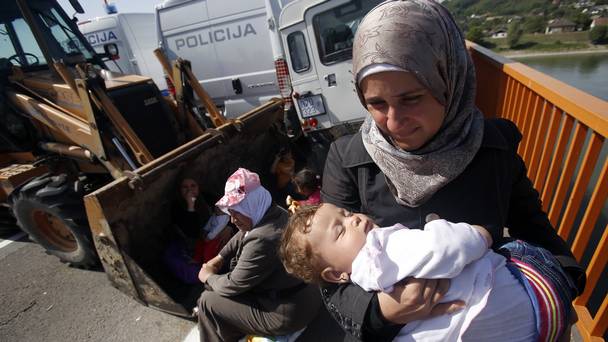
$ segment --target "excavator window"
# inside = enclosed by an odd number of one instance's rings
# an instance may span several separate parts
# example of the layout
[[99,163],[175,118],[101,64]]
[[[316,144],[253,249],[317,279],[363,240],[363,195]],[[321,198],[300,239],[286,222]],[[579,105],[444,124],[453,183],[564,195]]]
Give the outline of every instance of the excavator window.
[[31,30],[14,5],[3,3],[0,7],[1,12],[0,17],[0,58],[4,58],[8,60],[10,64],[24,68],[46,65],[46,61],[37,43]]
[[8,58],[11,56],[16,55],[16,51],[13,45],[7,30],[6,24],[2,23],[0,23],[0,58]]
[[83,44],[64,19],[55,8],[47,8],[38,11],[38,14],[42,22],[49,28],[50,32],[58,43],[66,56],[73,57],[81,57],[87,60],[91,59],[93,55]]
[[[103,62],[96,56],[94,51],[86,41],[73,22],[61,11],[56,2],[40,0],[31,0],[26,3],[40,31],[35,35],[28,23],[14,1],[0,1],[0,40],[2,44],[0,48],[0,58],[7,58],[13,66],[18,66],[24,69],[39,69],[48,67],[45,56],[57,60],[61,60],[68,65],[86,61],[103,66]],[[43,46],[45,50],[41,50]]]

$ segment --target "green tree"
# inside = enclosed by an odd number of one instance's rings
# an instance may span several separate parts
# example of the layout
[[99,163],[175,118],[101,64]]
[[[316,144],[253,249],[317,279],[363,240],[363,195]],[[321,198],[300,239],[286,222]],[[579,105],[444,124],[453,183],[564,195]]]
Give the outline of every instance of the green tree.
[[523,34],[523,30],[521,28],[520,22],[518,21],[513,21],[509,26],[507,34],[507,42],[509,47],[512,48],[516,47],[520,40]]
[[523,31],[526,33],[533,33],[544,32],[547,23],[544,17],[542,16],[534,16],[525,19],[523,25]]
[[608,42],[608,27],[606,26],[597,26],[590,30],[589,34],[589,38],[593,44],[602,44]]
[[592,21],[591,17],[588,14],[584,13],[577,12],[577,13],[570,16],[568,16],[568,19],[575,23],[577,25],[577,29],[578,28],[585,30],[588,28]]
[[477,26],[471,26],[467,32],[466,35],[466,39],[479,44],[482,44],[483,42],[484,35],[482,30],[481,27]]
[[562,8],[558,8],[551,12],[551,17],[556,18],[561,18],[565,16],[566,14],[566,10]]

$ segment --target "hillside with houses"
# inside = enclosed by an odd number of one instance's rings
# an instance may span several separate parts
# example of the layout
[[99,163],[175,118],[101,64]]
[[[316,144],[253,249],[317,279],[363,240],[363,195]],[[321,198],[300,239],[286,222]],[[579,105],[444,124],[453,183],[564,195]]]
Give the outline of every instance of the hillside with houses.
[[447,0],[442,3],[450,9],[469,40],[473,41],[499,52],[538,51],[542,52],[595,49],[606,49],[608,41],[608,0],[529,0],[525,1],[517,0]]

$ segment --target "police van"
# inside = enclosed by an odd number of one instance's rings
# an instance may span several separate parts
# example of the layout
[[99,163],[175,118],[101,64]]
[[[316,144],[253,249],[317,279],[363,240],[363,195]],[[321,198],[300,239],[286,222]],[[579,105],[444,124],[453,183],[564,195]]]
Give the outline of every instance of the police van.
[[137,74],[151,77],[161,90],[167,88],[162,68],[152,51],[158,47],[154,13],[116,13],[83,21],[78,23],[80,30],[91,45],[99,53],[103,53],[105,48],[114,45],[118,50],[118,57],[106,64],[110,70],[126,74]]
[[156,9],[159,32],[159,40],[171,60],[180,57],[191,60],[194,73],[217,104],[224,107],[228,115],[241,113],[274,97],[280,95],[289,101],[293,99],[304,131],[309,133],[329,131],[333,138],[356,130],[366,114],[358,99],[354,89],[351,57],[354,34],[363,16],[383,0],[166,0]]
[[[281,8],[291,0],[167,0],[156,6],[156,16],[160,46],[171,60],[181,57],[191,61],[193,72],[214,101],[224,112],[227,117],[236,116],[281,95],[288,98],[290,94],[286,65],[278,36],[274,15],[278,18]],[[277,75],[277,71],[281,72],[282,77]]]

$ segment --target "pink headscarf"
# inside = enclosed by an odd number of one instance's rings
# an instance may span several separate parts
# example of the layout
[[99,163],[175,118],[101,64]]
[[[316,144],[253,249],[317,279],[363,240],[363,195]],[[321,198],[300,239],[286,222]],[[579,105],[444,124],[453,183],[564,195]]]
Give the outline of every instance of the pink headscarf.
[[272,203],[272,198],[269,192],[261,185],[259,176],[255,173],[243,168],[238,168],[228,179],[225,186],[225,195],[215,204],[218,208],[229,215],[228,209],[236,211],[250,218],[254,227],[258,224]]

